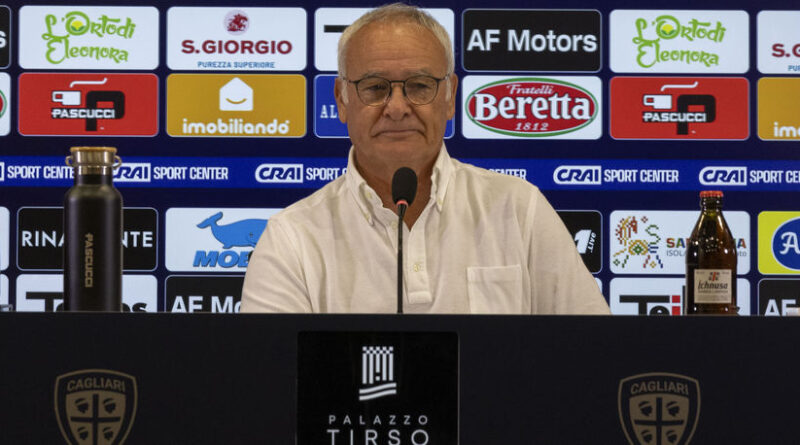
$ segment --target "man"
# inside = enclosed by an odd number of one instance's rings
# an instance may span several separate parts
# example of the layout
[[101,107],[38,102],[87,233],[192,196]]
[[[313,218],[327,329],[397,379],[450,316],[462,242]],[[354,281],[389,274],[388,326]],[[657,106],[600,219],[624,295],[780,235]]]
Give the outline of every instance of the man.
[[448,34],[435,20],[415,7],[395,3],[369,12],[345,30],[339,44],[339,74],[334,91],[341,121],[347,124],[352,143],[347,172],[320,190],[272,217],[251,258],[243,286],[242,312],[326,312],[391,313],[396,311],[397,216],[391,194],[391,180],[396,169],[407,165],[418,175],[418,194],[404,217],[404,313],[609,313],[609,309],[594,280],[581,261],[573,241],[553,209],[535,187],[525,181],[461,163],[449,157],[443,143],[446,122],[454,115],[458,80]]

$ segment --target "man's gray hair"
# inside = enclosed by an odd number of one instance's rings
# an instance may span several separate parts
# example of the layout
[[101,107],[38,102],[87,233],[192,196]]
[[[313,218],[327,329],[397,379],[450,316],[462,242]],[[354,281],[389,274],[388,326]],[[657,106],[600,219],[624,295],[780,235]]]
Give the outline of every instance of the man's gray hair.
[[345,64],[345,57],[348,45],[352,36],[365,26],[375,22],[398,23],[410,23],[418,25],[431,31],[443,47],[447,61],[447,73],[453,73],[455,64],[450,37],[444,27],[429,14],[417,7],[401,3],[394,3],[379,7],[364,14],[345,29],[338,43],[338,73],[340,77],[346,77]]

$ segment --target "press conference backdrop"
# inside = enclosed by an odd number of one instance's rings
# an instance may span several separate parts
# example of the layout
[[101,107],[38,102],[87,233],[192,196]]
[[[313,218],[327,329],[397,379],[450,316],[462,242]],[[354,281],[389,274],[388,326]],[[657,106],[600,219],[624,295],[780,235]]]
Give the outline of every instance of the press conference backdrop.
[[[73,178],[63,159],[71,145],[109,145],[117,147],[124,162],[114,176],[125,202],[123,302],[127,311],[237,312],[248,255],[272,215],[344,173],[349,145],[346,127],[339,122],[332,91],[336,68],[336,44],[343,28],[374,4],[357,1],[344,8],[318,1],[279,4],[140,0],[116,3],[8,2],[0,7],[0,304],[13,304],[18,311],[54,311],[61,307],[61,201]],[[702,2],[702,10],[687,0],[642,2],[568,0],[536,4],[510,0],[491,4],[474,0],[424,4],[452,35],[460,86],[456,116],[447,128],[446,144],[453,157],[530,181],[540,187],[559,212],[615,314],[681,314],[685,243],[698,214],[698,190],[723,189],[726,215],[739,247],[738,299],[742,314],[784,315],[798,304],[800,257],[800,8],[789,0]]]

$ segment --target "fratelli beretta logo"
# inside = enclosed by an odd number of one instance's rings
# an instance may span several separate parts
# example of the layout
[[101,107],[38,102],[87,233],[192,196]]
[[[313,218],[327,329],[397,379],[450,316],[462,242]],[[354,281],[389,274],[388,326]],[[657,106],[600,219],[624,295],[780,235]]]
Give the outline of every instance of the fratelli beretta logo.
[[668,373],[648,373],[628,377],[620,381],[618,403],[620,418],[625,435],[631,445],[689,445],[699,419],[700,403],[700,391],[698,381],[690,377]]
[[137,405],[137,392],[136,379],[132,376],[117,371],[98,369],[88,369],[71,372],[57,377],[55,384],[55,407],[57,422],[64,438],[70,445],[118,445],[123,444],[133,424]]
[[158,64],[158,10],[153,7],[124,7],[30,6],[25,6],[20,9],[20,49],[20,64],[23,68],[68,69],[155,69]]
[[610,16],[610,32],[611,40],[610,65],[614,72],[743,73],[749,69],[748,52],[741,49],[749,46],[749,29],[748,16],[745,11],[716,11],[682,10],[665,11],[653,10],[614,10]]

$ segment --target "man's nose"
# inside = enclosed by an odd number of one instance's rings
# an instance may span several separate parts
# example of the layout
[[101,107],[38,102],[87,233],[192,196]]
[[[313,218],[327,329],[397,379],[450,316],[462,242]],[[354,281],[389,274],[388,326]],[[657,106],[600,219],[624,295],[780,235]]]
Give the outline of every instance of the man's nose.
[[399,119],[411,112],[410,111],[411,104],[405,96],[403,90],[403,82],[396,82],[391,84],[391,93],[387,100],[384,111],[391,119]]

